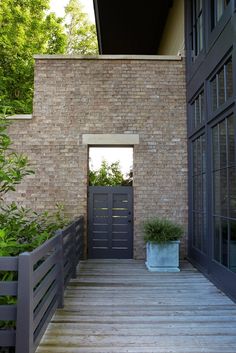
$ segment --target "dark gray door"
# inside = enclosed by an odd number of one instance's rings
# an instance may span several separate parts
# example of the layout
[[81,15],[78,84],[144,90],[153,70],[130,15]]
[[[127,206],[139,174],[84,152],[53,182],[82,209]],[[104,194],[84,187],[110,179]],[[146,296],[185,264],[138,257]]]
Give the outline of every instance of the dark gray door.
[[133,199],[132,187],[125,186],[115,187],[107,187],[91,186],[89,189],[89,210],[88,214],[89,230],[89,258],[102,258],[106,259],[115,258],[121,258],[125,259],[132,258],[133,250]]

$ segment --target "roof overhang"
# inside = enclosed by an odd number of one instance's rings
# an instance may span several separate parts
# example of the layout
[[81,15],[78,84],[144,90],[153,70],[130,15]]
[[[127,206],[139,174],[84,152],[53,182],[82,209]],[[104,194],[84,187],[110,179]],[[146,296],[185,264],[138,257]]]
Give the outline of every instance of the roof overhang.
[[153,55],[157,54],[158,49],[169,10],[172,5],[173,0],[148,0],[144,1],[138,0],[94,0],[94,5],[97,31],[98,35],[99,49],[99,54],[124,54]]

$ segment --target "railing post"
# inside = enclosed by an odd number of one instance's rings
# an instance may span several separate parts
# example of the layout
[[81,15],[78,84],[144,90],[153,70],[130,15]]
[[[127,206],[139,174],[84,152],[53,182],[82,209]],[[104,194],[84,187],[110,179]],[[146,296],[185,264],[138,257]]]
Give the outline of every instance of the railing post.
[[81,251],[79,261],[83,259],[84,257],[84,217],[82,217],[81,220],[80,236],[81,240]]
[[72,273],[71,277],[74,278],[76,278],[76,269],[77,265],[76,256],[76,226],[74,222],[72,233],[72,240],[71,245],[72,243]]
[[33,267],[31,258],[30,253],[25,252],[19,255],[18,272],[18,283],[17,306],[16,333],[16,353],[32,353],[34,348],[33,325]]
[[58,269],[57,279],[58,287],[58,308],[63,308],[64,306],[64,260],[63,241],[63,231],[60,230],[55,233],[59,236],[58,247],[58,259],[57,263]]

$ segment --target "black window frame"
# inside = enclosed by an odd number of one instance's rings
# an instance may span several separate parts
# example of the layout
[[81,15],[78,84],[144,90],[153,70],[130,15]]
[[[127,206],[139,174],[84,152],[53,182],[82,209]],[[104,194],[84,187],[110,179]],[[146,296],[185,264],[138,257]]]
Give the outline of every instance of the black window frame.
[[[234,79],[235,75],[234,72],[233,57],[233,53],[231,48],[230,51],[220,62],[212,73],[207,81],[208,88],[209,102],[208,121],[212,120],[213,119],[219,115],[232,104],[234,103]],[[217,80],[217,95],[219,91],[218,82],[219,73],[223,71],[224,73],[224,89],[225,99],[224,103],[220,104],[217,104],[217,105],[216,109],[213,109],[213,104],[212,87],[212,83],[215,77]],[[227,83],[225,79],[225,76],[227,80],[226,66],[227,64],[231,59],[232,63],[232,96],[228,98],[226,93],[227,89]],[[217,100],[218,102],[218,98],[217,96]]]
[[[197,251],[203,254],[207,254],[207,189],[207,159],[206,161],[207,153],[207,137],[205,129],[201,129],[199,132],[192,137],[190,142],[191,164],[191,214],[192,236],[192,247]],[[201,228],[201,239],[197,238],[196,235],[195,219],[194,215],[198,215],[199,219],[202,219]],[[194,153],[194,146],[195,142],[200,148],[200,159],[196,160],[197,164],[196,167],[194,164],[195,160]],[[200,188],[197,192],[197,196],[199,196],[199,190],[201,194],[200,198],[196,197],[195,192],[196,191],[195,186],[194,179],[198,180],[197,181],[197,187],[200,186]],[[205,145],[205,150],[203,154],[203,147]],[[194,168],[197,167],[196,173]],[[201,179],[200,185],[199,183],[199,179]],[[203,144],[203,136],[204,138],[204,145]],[[199,165],[199,160],[200,160],[201,165]],[[198,149],[197,151],[198,156],[199,158]],[[204,195],[204,189],[205,191],[205,198]],[[197,204],[197,207],[194,205]]]
[[[192,54],[192,61],[195,62],[196,60],[203,51],[204,49],[204,22],[205,24],[204,17],[204,0],[193,0],[192,3],[192,8],[191,10],[192,14],[191,18],[192,18],[191,28],[190,37],[191,48]],[[197,13],[197,1],[201,1],[202,7]],[[202,21],[201,32],[199,32],[198,27]],[[202,47],[198,47],[200,46],[200,42],[202,43]]]
[[208,31],[208,40],[207,47],[210,48],[215,42],[218,38],[220,34],[230,19],[233,11],[232,6],[233,8],[233,1],[236,1],[236,0],[230,0],[221,17],[215,24],[213,27],[212,20],[212,0],[209,2],[207,10],[208,14],[208,19],[207,23]]
[[[215,255],[214,247],[215,245],[215,230],[214,221],[217,217],[226,221],[227,221],[227,232],[229,232],[229,225],[228,225],[230,221],[236,222],[236,217],[234,218],[229,216],[229,202],[227,198],[227,215],[220,215],[215,213],[214,206],[214,198],[215,196],[213,175],[214,171],[213,164],[213,129],[225,121],[231,116],[235,117],[234,118],[234,141],[236,142],[236,112],[235,106],[231,106],[221,114],[220,114],[214,119],[213,119],[209,125],[210,133],[210,137],[209,142],[211,146],[210,151],[211,149],[211,155],[210,159],[211,159],[210,167],[211,199],[211,206],[209,211],[211,234],[212,238],[211,245],[212,243],[211,252],[211,261],[219,266],[231,271],[229,267],[229,262],[227,266],[220,261],[216,260],[214,255]],[[222,169],[236,168],[236,144],[235,142],[234,148],[234,152],[235,160],[234,165],[223,167]],[[228,170],[227,173],[227,190],[229,190],[229,185]],[[228,262],[229,260],[230,252],[229,248],[230,242],[228,241]],[[228,240],[230,235],[228,234]]]

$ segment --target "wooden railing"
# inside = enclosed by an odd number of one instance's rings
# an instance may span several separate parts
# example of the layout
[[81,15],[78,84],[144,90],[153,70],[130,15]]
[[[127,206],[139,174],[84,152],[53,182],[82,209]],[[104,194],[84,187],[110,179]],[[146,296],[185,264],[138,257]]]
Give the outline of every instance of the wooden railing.
[[4,281],[0,282],[0,297],[5,297],[16,298],[16,304],[0,305],[0,321],[11,321],[15,322],[16,329],[4,329],[0,330],[0,347],[15,347],[15,353],[34,353],[56,309],[63,307],[64,295],[64,290],[70,279],[76,277],[76,267],[79,261],[82,257],[83,249],[83,231],[84,221],[82,216],[65,229],[57,232],[55,236],[30,253],[26,252],[16,257],[0,257],[0,271],[17,272],[17,281]]

